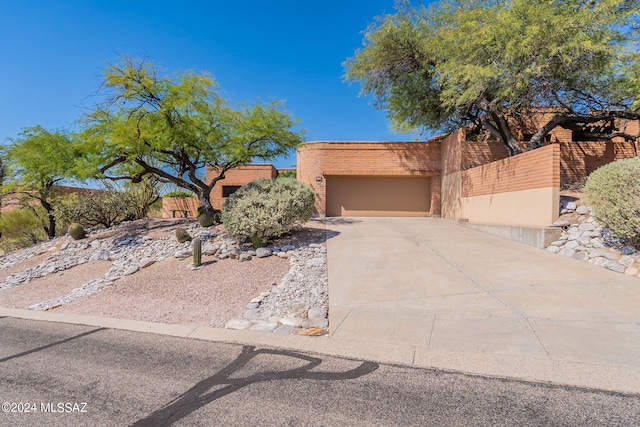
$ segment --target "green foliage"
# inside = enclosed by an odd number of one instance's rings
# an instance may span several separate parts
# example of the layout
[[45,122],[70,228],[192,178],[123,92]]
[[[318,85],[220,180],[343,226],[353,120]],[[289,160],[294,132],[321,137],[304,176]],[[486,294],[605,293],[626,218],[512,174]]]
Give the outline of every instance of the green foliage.
[[287,178],[273,180],[269,179],[261,179],[250,183],[242,187],[228,198],[224,203],[222,217],[226,231],[238,239],[250,239],[255,247],[260,247],[265,245],[268,239],[282,235],[292,230],[307,221],[313,213],[314,207],[314,194],[311,189],[299,181]]
[[192,243],[193,253],[193,263],[194,267],[198,267],[203,264],[202,263],[202,242],[200,238],[196,236],[195,240],[194,238]]
[[11,193],[22,194],[27,198],[38,202],[48,213],[48,222],[41,225],[51,238],[56,235],[56,227],[55,218],[52,212],[55,206],[57,185],[64,180],[80,176],[80,167],[83,157],[78,143],[74,142],[70,134],[62,130],[54,131],[48,131],[39,126],[25,129],[6,149],[6,174],[2,190],[4,194]]
[[80,224],[76,223],[73,223],[69,225],[68,230],[69,235],[75,240],[78,240],[83,239],[86,237],[86,233],[84,229]]
[[635,247],[640,247],[640,158],[636,157],[611,163],[601,167],[590,174],[585,185],[584,190],[594,211],[596,219],[609,229],[617,236],[629,240]]
[[296,179],[297,177],[297,171],[285,170],[287,171],[283,171],[279,172],[278,177],[279,178],[289,178]]
[[195,196],[192,192],[188,191],[175,190],[177,191],[172,191],[165,194],[161,197],[172,198],[186,198],[195,197]]
[[68,195],[60,200],[54,211],[55,218],[63,224],[78,223],[86,227],[101,225],[107,228],[122,222],[146,218],[149,198],[144,195],[135,191],[122,192],[110,189],[108,190],[93,190],[86,193]]
[[[174,78],[164,76],[149,62],[124,57],[122,63],[106,67],[102,89],[109,99],[91,111],[86,117],[83,138],[85,142],[85,154],[102,173],[111,178],[129,179],[135,182],[145,175],[153,175],[164,181],[195,193],[209,215],[214,216],[209,199],[211,190],[230,168],[255,160],[269,160],[288,153],[303,141],[302,132],[292,130],[298,123],[277,101],[271,104],[233,107],[219,95],[214,79],[209,75],[186,72]],[[215,173],[208,183],[198,173],[209,165]]]
[[179,243],[183,243],[189,241],[192,239],[188,232],[183,228],[179,227],[175,229],[175,236],[176,238]]
[[0,218],[0,231],[2,234],[1,245],[3,250],[8,251],[24,248],[30,246],[46,239],[47,237],[42,226],[42,218],[34,210],[26,208],[21,208],[3,212]]
[[[639,0],[565,1],[491,0],[444,0],[425,6],[412,7],[409,1],[399,1],[396,14],[381,16],[366,30],[363,48],[345,63],[347,80],[361,83],[362,93],[374,95],[377,107],[385,110],[392,121],[400,129],[424,127],[430,130],[447,131],[470,125],[475,129],[484,128],[503,141],[512,154],[521,151],[510,129],[514,121],[540,111],[542,106],[556,115],[538,128],[528,147],[536,149],[550,130],[559,125],[568,127],[578,133],[596,132],[603,136],[621,134],[632,140],[638,135],[624,135],[624,129],[617,128],[611,117],[639,118],[640,104],[638,46]],[[604,120],[604,127],[588,126]]]

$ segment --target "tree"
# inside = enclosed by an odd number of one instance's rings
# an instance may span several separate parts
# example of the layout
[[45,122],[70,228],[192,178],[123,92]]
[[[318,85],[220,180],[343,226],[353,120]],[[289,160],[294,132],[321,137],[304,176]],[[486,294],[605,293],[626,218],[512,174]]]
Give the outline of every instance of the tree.
[[56,220],[53,214],[54,202],[61,181],[75,177],[78,161],[81,157],[78,145],[73,140],[70,134],[63,130],[48,131],[40,126],[36,126],[25,130],[6,148],[6,157],[5,161],[6,171],[5,181],[2,187],[2,193],[20,195],[26,200],[25,207],[33,208],[29,200],[35,200],[46,210],[48,222],[42,226],[50,239],[56,236]]
[[483,129],[502,141],[512,156],[523,150],[513,133],[513,123],[542,111],[553,112],[548,120],[537,127],[526,148],[530,150],[541,146],[549,132],[559,126],[571,129],[578,136],[605,138],[621,136],[634,142],[639,136],[625,133],[624,121],[640,119],[640,73],[638,23],[640,0],[549,0],[541,1],[519,0],[447,0],[429,6],[411,6],[409,1],[397,2],[395,14],[380,17],[366,31],[363,48],[345,63],[347,80],[361,83],[363,93],[373,95],[377,107],[385,110],[393,123],[399,127],[421,127],[439,131],[467,127],[475,131]]
[[[215,184],[225,178],[225,171],[256,159],[269,160],[287,153],[304,140],[301,131],[292,131],[298,122],[277,103],[232,108],[217,92],[217,86],[211,76],[186,72],[173,79],[159,74],[154,65],[147,61],[124,58],[122,63],[109,66],[105,71],[103,87],[107,99],[87,115],[84,136],[87,146],[86,151],[104,176],[113,180],[129,180],[137,184],[145,175],[153,175],[163,182],[172,183],[196,194],[204,212],[214,218],[214,211],[210,202],[210,193]],[[207,183],[201,175],[207,165],[216,172]]]

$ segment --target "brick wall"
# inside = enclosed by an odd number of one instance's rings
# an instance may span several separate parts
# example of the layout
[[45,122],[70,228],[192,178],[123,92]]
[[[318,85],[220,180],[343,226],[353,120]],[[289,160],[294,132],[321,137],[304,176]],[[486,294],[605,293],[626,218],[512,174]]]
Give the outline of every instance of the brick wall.
[[199,203],[196,197],[162,197],[162,218],[193,218],[197,216],[197,208],[199,207]]
[[[440,169],[440,142],[432,141],[428,142],[315,142],[303,144],[297,148],[297,163],[298,179],[312,188],[316,195],[316,211],[323,216],[326,212],[326,176],[335,175],[384,176],[438,176]],[[440,187],[432,181],[431,204],[434,213],[439,211]]]
[[561,181],[562,185],[573,184],[575,183],[584,184],[588,175],[596,169],[611,162],[623,159],[635,157],[638,155],[637,147],[633,142],[611,141],[606,142],[572,142],[560,144],[561,150]]
[[[225,178],[217,183],[212,190],[210,199],[213,207],[220,210],[225,199],[223,196],[223,187],[228,186],[241,186],[258,179],[263,178],[273,179],[278,177],[278,171],[272,164],[251,164],[238,167],[230,170],[225,173]],[[209,183],[218,173],[211,167],[207,167],[206,178]]]
[[474,223],[514,225],[521,226],[548,226],[558,215],[560,176],[560,145],[554,144],[539,149],[462,171],[453,172],[442,177],[443,216],[454,218],[465,218]]
[[548,146],[515,156],[489,163],[485,165],[465,170],[462,174],[462,197],[469,197],[549,187],[560,187],[560,147],[556,144]]

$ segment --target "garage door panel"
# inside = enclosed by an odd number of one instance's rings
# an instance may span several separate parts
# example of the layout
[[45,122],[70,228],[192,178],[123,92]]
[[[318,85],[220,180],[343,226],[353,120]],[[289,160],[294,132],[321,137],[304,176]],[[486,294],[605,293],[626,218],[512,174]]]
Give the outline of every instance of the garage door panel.
[[430,177],[382,177],[360,176],[327,176],[327,216],[428,216],[430,212],[431,186]]

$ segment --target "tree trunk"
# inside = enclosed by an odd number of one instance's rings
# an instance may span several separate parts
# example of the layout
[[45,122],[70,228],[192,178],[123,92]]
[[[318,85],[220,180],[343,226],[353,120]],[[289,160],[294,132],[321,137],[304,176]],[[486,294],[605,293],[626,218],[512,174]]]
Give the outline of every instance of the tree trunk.
[[56,232],[56,220],[53,214],[53,209],[50,203],[45,199],[41,198],[40,201],[41,204],[47,212],[48,220],[49,225],[44,227],[43,227],[48,236],[49,240],[55,238]]
[[211,188],[199,188],[197,196],[203,213],[207,214],[213,220],[215,220],[215,211],[210,201],[210,196]]

